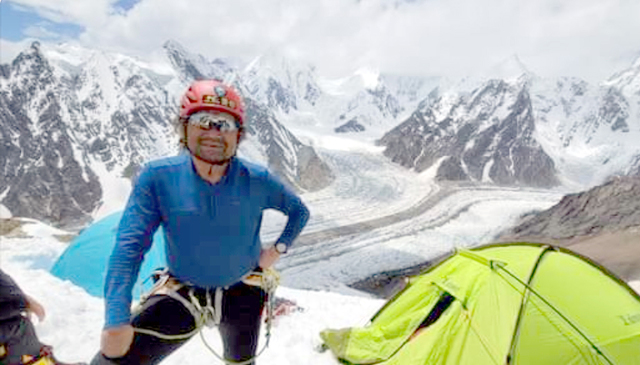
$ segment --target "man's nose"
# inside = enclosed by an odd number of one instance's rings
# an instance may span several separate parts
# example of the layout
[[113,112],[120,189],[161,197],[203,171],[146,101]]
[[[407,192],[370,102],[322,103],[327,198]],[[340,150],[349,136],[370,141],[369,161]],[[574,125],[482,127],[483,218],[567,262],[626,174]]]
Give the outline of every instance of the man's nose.
[[212,127],[212,128],[205,130],[204,131],[205,134],[210,135],[218,136],[222,137],[222,133],[218,127]]

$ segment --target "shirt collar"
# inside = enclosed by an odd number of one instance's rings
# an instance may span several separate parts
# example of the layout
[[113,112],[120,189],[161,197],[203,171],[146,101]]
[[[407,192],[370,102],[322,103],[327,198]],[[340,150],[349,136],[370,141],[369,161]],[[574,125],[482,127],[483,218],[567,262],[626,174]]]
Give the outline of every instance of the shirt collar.
[[[232,181],[236,174],[239,168],[239,163],[238,158],[235,156],[231,158],[231,159],[227,168],[226,173],[222,176],[220,180],[216,185],[225,185]],[[192,156],[189,153],[185,154],[186,161],[190,166],[190,170],[195,177],[200,180],[206,182],[197,172],[196,168],[194,164]]]

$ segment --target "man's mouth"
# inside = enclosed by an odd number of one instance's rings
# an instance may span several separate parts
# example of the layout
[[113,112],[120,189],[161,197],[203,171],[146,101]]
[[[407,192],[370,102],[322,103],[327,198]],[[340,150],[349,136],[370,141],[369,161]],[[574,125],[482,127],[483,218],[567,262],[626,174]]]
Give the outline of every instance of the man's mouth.
[[211,148],[224,148],[224,144],[218,141],[212,140],[201,140],[200,143],[201,146]]

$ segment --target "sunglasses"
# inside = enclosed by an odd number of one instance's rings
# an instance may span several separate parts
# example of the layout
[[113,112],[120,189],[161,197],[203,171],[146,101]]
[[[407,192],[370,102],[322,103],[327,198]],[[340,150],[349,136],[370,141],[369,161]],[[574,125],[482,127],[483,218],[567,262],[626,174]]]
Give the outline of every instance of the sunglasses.
[[234,117],[228,114],[216,114],[209,112],[198,112],[189,116],[187,121],[191,125],[207,131],[214,129],[214,128],[222,133],[239,131],[240,126]]

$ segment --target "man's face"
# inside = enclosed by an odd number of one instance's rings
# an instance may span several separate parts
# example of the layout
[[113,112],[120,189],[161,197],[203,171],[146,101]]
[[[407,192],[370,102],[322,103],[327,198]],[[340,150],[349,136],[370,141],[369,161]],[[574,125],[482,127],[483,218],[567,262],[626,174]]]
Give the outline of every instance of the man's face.
[[209,163],[221,165],[229,161],[236,153],[238,143],[239,127],[235,119],[231,114],[223,112],[207,111],[195,113],[189,117],[186,128],[187,146],[193,155],[202,160]]

